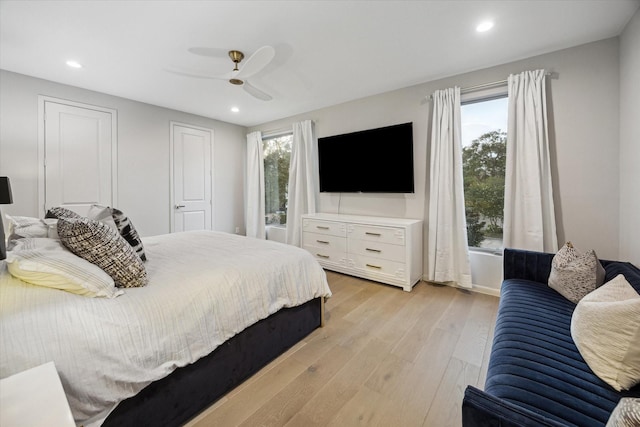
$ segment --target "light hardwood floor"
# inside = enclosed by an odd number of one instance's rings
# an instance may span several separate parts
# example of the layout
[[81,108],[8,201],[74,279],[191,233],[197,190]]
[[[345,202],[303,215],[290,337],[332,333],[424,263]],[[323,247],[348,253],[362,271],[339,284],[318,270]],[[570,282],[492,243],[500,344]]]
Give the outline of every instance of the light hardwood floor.
[[440,427],[461,425],[461,403],[464,390],[468,384],[483,387],[499,298],[442,286],[435,286],[420,281],[409,294],[398,288],[326,271],[333,295],[326,303],[326,326],[314,332],[190,422],[187,427],[230,426],[341,426],[428,426]]

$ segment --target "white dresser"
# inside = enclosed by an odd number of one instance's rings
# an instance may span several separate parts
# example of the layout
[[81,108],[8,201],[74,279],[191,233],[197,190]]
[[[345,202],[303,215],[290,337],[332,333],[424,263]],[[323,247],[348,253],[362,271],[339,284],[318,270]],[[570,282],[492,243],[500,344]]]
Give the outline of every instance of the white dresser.
[[406,291],[411,291],[413,285],[422,278],[422,269],[423,221],[410,219],[318,213],[302,216],[303,227],[302,240],[303,248],[313,254],[323,267],[327,269],[401,287]]

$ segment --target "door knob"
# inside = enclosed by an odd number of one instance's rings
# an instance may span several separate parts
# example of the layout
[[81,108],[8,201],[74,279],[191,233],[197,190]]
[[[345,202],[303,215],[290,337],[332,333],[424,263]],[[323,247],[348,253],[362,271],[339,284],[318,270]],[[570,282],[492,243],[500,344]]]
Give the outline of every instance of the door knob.
[[184,208],[186,206],[184,205],[176,204],[175,206],[175,210],[176,209]]

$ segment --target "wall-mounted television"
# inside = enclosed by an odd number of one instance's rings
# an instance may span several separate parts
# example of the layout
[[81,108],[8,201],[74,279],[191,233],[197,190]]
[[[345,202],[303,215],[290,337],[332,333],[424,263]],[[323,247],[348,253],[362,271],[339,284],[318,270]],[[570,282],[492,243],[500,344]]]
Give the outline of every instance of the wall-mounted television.
[[413,133],[412,122],[338,135],[318,138],[319,175],[320,192],[402,193],[414,193]]

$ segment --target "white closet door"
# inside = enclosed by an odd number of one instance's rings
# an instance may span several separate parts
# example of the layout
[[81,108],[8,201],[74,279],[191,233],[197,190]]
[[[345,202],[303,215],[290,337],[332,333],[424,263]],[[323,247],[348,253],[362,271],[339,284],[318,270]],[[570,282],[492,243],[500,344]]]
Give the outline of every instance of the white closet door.
[[45,209],[56,206],[63,206],[85,216],[91,204],[95,203],[113,206],[114,180],[114,146],[112,126],[112,113],[77,106],[45,101],[44,106],[44,201]]
[[183,125],[172,123],[173,185],[173,216],[172,231],[176,232],[208,229],[212,229],[212,130],[194,128]]

